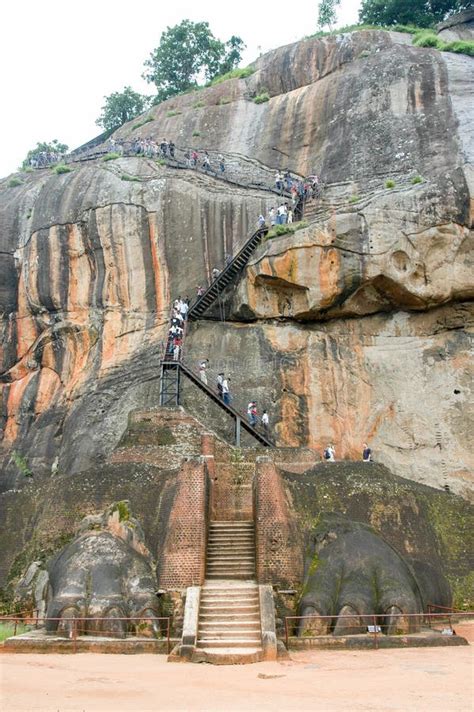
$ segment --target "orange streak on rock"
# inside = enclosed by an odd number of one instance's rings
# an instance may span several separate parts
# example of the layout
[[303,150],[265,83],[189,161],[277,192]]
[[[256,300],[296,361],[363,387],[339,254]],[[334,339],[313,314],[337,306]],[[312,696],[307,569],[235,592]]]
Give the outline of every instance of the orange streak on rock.
[[56,396],[61,388],[61,383],[57,373],[48,368],[43,368],[40,373],[37,393],[35,403],[35,415],[39,415],[50,408]]
[[4,432],[4,442],[10,443],[14,442],[17,436],[19,424],[17,420],[17,414],[19,413],[23,397],[25,390],[30,382],[38,374],[34,373],[31,373],[24,378],[10,384],[7,403],[7,420]]
[[149,225],[149,235],[154,277],[155,291],[156,317],[159,320],[164,309],[165,287],[165,282],[160,263],[157,247],[157,242],[155,218],[155,214],[150,214],[148,219]]
[[22,358],[34,342],[38,335],[36,326],[29,309],[28,298],[25,282],[25,275],[23,269],[20,275],[18,289],[18,308],[16,324],[17,330],[17,359]]
[[79,226],[75,224],[68,226],[68,257],[69,275],[67,311],[74,314],[74,322],[82,324],[86,323],[89,317],[89,296],[91,280],[91,264],[85,249],[83,238]]
[[338,281],[341,268],[341,256],[338,250],[332,248],[322,252],[319,265],[319,278],[321,294],[321,307],[332,305],[335,296],[340,290],[338,285]]

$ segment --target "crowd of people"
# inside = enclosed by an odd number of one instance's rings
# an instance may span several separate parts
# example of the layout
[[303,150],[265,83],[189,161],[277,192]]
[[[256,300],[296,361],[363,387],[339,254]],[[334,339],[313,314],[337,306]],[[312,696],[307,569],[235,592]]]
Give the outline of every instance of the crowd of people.
[[122,139],[114,139],[113,137],[108,140],[108,148],[110,153],[115,153],[126,156],[145,156],[149,158],[165,158],[175,159],[175,155],[176,147],[173,141],[169,141],[164,138],[159,143],[150,137],[138,137],[131,141],[126,141]]
[[190,304],[190,298],[182,299],[180,295],[174,302],[172,312],[170,328],[169,329],[166,350],[167,356],[172,356],[173,360],[179,361],[181,355],[184,333],[184,322],[186,321]]
[[288,168],[284,173],[279,169],[275,174],[275,180],[274,182],[275,188],[281,195],[285,192],[290,193],[294,204],[300,199],[305,200],[320,196],[322,188],[321,178],[315,174],[309,176],[305,179],[293,176]]
[[44,151],[37,153],[29,159],[29,168],[42,168],[54,165],[61,162],[64,159],[63,155],[57,152]]

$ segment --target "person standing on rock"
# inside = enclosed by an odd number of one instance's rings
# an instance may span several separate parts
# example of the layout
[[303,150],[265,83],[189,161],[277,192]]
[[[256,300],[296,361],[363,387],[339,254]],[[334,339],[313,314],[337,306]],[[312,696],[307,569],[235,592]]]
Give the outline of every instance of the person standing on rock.
[[372,452],[371,448],[369,448],[367,443],[363,443],[363,449],[362,456],[363,462],[371,462],[372,456]]

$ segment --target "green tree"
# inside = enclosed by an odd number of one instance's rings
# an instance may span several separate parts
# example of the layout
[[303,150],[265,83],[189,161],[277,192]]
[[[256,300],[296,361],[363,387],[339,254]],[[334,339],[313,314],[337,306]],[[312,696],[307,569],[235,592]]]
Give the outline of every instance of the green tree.
[[69,146],[60,142],[55,138],[52,142],[38,142],[35,148],[31,149],[28,153],[22,164],[23,167],[29,167],[31,160],[38,160],[42,154],[56,155],[58,157],[66,153],[67,153]]
[[331,30],[336,21],[336,7],[340,4],[341,0],[321,0],[318,7],[318,25],[321,31],[327,26]]
[[195,23],[189,20],[183,20],[179,25],[169,27],[162,33],[159,45],[145,62],[145,71],[142,78],[156,86],[157,92],[156,102],[158,102],[197,86],[198,76],[203,75],[208,81],[220,74],[235,68],[240,61],[242,51],[245,46],[240,37],[233,36],[226,44],[214,37],[207,22]]
[[149,107],[150,99],[132,90],[130,86],[125,86],[122,92],[115,92],[108,96],[104,97],[105,101],[100,117],[96,120],[96,124],[107,130],[115,129],[134,118],[145,111]]
[[363,23],[388,26],[398,24],[411,24],[421,27],[430,27],[456,12],[465,9],[471,4],[465,0],[363,0],[359,12],[359,20]]

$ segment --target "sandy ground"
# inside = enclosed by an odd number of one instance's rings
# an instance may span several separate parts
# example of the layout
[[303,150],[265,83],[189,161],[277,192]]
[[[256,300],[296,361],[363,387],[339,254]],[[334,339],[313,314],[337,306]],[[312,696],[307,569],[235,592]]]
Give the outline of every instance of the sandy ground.
[[474,708],[473,683],[473,647],[444,648],[367,651],[311,651],[293,654],[291,661],[240,666],[221,666],[167,663],[164,655],[109,655],[101,654],[54,655],[0,654],[1,678],[0,709],[10,712],[129,712],[149,712],[158,710],[231,712],[236,711],[351,711],[366,710],[379,712],[397,710],[416,712],[442,710],[446,712],[471,712]]

